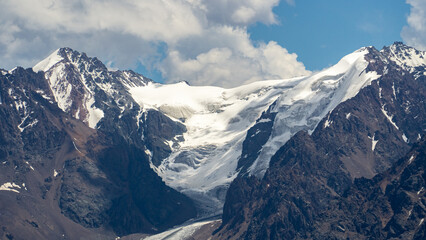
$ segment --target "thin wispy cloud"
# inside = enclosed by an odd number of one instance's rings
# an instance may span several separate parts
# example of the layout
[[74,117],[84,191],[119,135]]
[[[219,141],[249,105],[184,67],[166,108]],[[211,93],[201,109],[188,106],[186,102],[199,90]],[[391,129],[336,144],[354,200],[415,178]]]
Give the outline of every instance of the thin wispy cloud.
[[289,53],[286,49],[274,42],[254,43],[247,32],[247,27],[255,23],[276,24],[277,20],[272,9],[279,4],[279,0],[223,0],[219,1],[197,0],[167,0],[151,1],[129,0],[79,0],[75,1],[57,0],[17,0],[0,2],[0,61],[1,67],[11,68],[16,65],[30,66],[58,47],[68,46],[98,57],[117,68],[134,68],[139,62],[149,68],[160,71],[165,80],[171,82],[185,80],[195,85],[204,84],[230,87],[257,80],[285,78],[309,74],[302,63],[297,60],[297,55]]

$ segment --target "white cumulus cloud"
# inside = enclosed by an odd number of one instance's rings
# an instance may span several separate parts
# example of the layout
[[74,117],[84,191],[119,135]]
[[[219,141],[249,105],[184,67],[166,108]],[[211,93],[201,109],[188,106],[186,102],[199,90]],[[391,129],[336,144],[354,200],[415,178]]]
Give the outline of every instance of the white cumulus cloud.
[[[259,80],[288,78],[308,74],[303,64],[297,61],[297,55],[288,53],[286,49],[271,41],[268,44],[262,43],[256,46],[250,41],[249,36],[245,30],[239,28],[225,27],[210,29],[207,33],[196,39],[196,42],[203,43],[199,50],[195,56],[188,56],[186,53],[191,51],[181,50],[181,47],[176,47],[159,66],[160,69],[166,77],[172,81],[178,81],[184,79],[192,80],[196,78],[197,84],[204,85],[218,85],[228,87]],[[198,43],[192,43],[187,46],[194,46]]]
[[252,42],[246,28],[255,23],[276,24],[277,21],[272,9],[279,4],[279,0],[159,0],[155,1],[141,0],[22,0],[6,1],[0,0],[0,68],[11,68],[17,65],[30,67],[57,48],[67,46],[97,57],[119,68],[135,68],[138,62],[161,72],[165,80],[170,82],[184,80],[196,85],[206,84],[230,87],[257,80],[284,78],[309,74],[302,63],[298,62],[296,54],[289,53],[286,49],[274,42]]
[[401,33],[403,39],[407,44],[422,50],[426,50],[426,0],[407,0],[407,3],[411,5],[410,13],[407,19],[408,26],[404,27]]

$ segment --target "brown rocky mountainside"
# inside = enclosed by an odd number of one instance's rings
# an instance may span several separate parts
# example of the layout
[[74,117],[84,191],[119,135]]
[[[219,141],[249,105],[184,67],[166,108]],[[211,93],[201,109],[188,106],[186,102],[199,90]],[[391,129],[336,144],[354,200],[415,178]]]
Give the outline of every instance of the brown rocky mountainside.
[[154,233],[164,230],[195,216],[195,209],[190,199],[165,185],[161,178],[150,168],[147,154],[142,147],[126,139],[117,131],[90,128],[81,121],[64,112],[54,103],[54,99],[43,73],[35,73],[30,69],[17,68],[11,72],[0,74],[0,184],[3,191],[0,191],[0,239],[113,239],[117,236],[138,232]]
[[[224,208],[222,225],[215,234],[216,239],[385,239],[391,238],[408,239],[425,239],[425,225],[423,221],[426,214],[424,190],[425,182],[425,152],[423,134],[425,128],[426,96],[424,67],[406,68],[390,58],[389,49],[380,52],[372,49],[368,55],[369,61],[368,71],[374,70],[382,76],[363,89],[354,97],[340,104],[323,119],[311,135],[303,131],[296,134],[275,154],[265,175],[262,179],[243,174],[236,178],[229,188]],[[407,58],[405,45],[397,43],[393,47]]]

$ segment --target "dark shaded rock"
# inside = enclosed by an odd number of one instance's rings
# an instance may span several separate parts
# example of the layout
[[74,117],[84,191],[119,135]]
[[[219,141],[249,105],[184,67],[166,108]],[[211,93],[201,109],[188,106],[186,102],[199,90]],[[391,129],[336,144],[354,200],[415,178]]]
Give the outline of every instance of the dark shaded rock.
[[186,127],[182,124],[178,122],[172,120],[159,111],[150,110],[143,114],[145,119],[143,128],[144,130],[144,139],[146,143],[147,148],[152,152],[152,156],[151,161],[156,166],[160,165],[162,161],[169,156],[172,151],[171,147],[166,141],[174,142],[175,143],[179,140],[174,137],[182,134],[186,131]]
[[240,172],[241,175],[246,174],[248,169],[254,162],[257,158],[263,146],[268,140],[271,134],[275,117],[277,113],[272,111],[277,102],[273,102],[266,111],[262,113],[261,118],[257,119],[255,125],[248,130],[246,137],[243,143],[243,147],[241,156],[238,162],[237,168]]
[[194,205],[190,199],[171,188],[166,186],[159,176],[152,171],[147,160],[148,156],[141,150],[133,146],[129,146],[122,146],[108,149],[100,157],[102,163],[102,167],[109,176],[120,188],[118,197],[113,199],[113,204],[108,213],[110,217],[111,225],[118,234],[129,234],[139,232],[155,233],[164,230],[196,216],[196,211]]
[[87,159],[76,158],[65,161],[64,171],[62,179],[63,182],[61,186],[60,193],[59,205],[64,215],[76,222],[86,227],[99,227],[108,222],[107,211],[112,205],[111,195],[113,194],[115,189],[111,189],[112,182],[108,180],[105,174],[100,173],[99,169],[91,163],[89,163]]

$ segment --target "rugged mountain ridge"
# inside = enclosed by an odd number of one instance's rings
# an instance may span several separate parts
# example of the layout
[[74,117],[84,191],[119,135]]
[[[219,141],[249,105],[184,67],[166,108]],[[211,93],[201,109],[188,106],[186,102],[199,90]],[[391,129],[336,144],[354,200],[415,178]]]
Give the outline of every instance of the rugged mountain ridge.
[[232,89],[190,86],[184,82],[170,85],[158,84],[142,77],[130,77],[127,72],[109,72],[102,63],[70,49],[60,49],[33,68],[43,70],[58,103],[63,110],[72,114],[90,127],[116,133],[131,143],[145,149],[150,156],[149,163],[168,185],[186,194],[195,200],[201,217],[220,214],[224,203],[226,190],[233,179],[242,171],[259,176],[263,175],[267,168],[271,157],[288,139],[300,130],[312,131],[323,117],[341,102],[352,97],[362,88],[368,85],[379,76],[376,71],[365,71],[370,61],[365,57],[372,48],[363,48],[345,57],[334,66],[311,76],[284,80],[258,82]]
[[[55,51],[48,57],[33,67],[33,71],[43,71],[47,80],[55,100],[60,108],[65,112],[70,114],[75,118],[81,120],[90,127],[100,129],[123,137],[129,143],[142,148],[148,147],[153,162],[157,162],[168,156],[171,151],[170,146],[163,142],[174,141],[174,136],[180,134],[186,129],[181,124],[171,120],[161,112],[149,111],[144,111],[142,107],[134,101],[129,92],[130,88],[145,86],[153,81],[132,71],[109,71],[104,64],[96,58],[87,57],[86,53],[80,53],[69,48],[62,48]],[[143,132],[153,128],[145,127],[159,121],[163,126],[167,125],[168,129],[161,132],[157,127],[155,135]],[[170,134],[165,132],[171,130]]]
[[[296,134],[275,154],[263,179],[241,175],[232,183],[228,191],[223,214],[223,224],[215,236],[219,239],[313,239],[361,239],[373,236],[380,238],[415,236],[425,237],[421,219],[425,214],[424,201],[424,195],[418,195],[419,200],[397,204],[398,194],[411,194],[402,189],[404,179],[415,177],[420,190],[424,183],[424,176],[422,168],[418,172],[402,171],[391,177],[402,181],[391,184],[385,180],[356,180],[354,185],[353,180],[361,177],[370,178],[396,164],[394,168],[398,168],[397,160],[404,157],[415,142],[422,141],[425,127],[425,65],[424,52],[417,51],[400,43],[396,43],[380,52],[372,48],[366,58],[370,61],[366,71],[375,71],[382,76],[360,91],[356,96],[340,104],[325,117],[311,134],[302,131]],[[370,211],[379,198],[368,197],[358,198],[356,194],[350,195],[353,188],[365,195],[373,195],[368,186],[381,190],[384,209],[371,214],[364,208],[370,205]],[[420,211],[415,221],[421,224],[417,227],[406,227],[400,216],[400,204],[407,208],[415,207]],[[420,153],[416,159],[420,165],[424,164],[424,143],[420,143],[421,147],[414,150]],[[355,209],[359,209],[355,215],[351,212]],[[407,155],[404,159],[410,159],[412,155]],[[415,58],[419,61],[406,61]],[[392,190],[394,195],[388,195]]]
[[191,200],[167,186],[152,170],[149,163],[150,156],[145,148],[123,136],[123,131],[111,129],[105,130],[100,127],[96,129],[90,128],[87,121],[79,121],[72,112],[65,112],[59,107],[45,73],[34,73],[32,69],[18,68],[11,71],[2,71],[0,77],[0,112],[2,121],[0,127],[0,184],[1,221],[0,237],[10,239],[27,239],[31,238],[46,239],[112,239],[116,236],[137,232],[155,233],[181,223],[188,219],[196,216],[196,211]]
[[[0,70],[0,109],[3,113],[0,154],[3,163],[0,193],[4,211],[10,203],[19,214],[14,218],[9,210],[2,221],[7,223],[0,233],[4,236],[26,237],[35,234],[41,238],[66,236],[70,238],[83,237],[100,239],[137,232],[156,233],[193,217],[213,216],[220,213],[224,202],[223,225],[214,237],[255,239],[280,237],[319,238],[330,235],[337,237],[362,237],[373,232],[359,230],[348,222],[346,209],[357,209],[358,205],[343,205],[336,216],[328,215],[330,209],[337,209],[343,198],[355,198],[348,195],[359,177],[370,178],[386,170],[407,153],[414,143],[420,140],[425,128],[424,111],[425,53],[398,43],[378,51],[372,47],[363,48],[345,57],[335,66],[310,76],[300,78],[257,82],[232,89],[213,87],[190,86],[186,83],[160,84],[130,71],[110,71],[100,61],[68,48],[59,49],[32,69]],[[391,231],[376,228],[377,236],[391,236]],[[36,213],[31,201],[42,207],[48,214]],[[186,194],[193,199],[198,210],[197,216],[193,201],[169,187]],[[24,194],[30,200],[13,202]],[[335,217],[346,221],[335,225]],[[392,231],[402,226],[395,224]],[[362,192],[363,196],[373,193]],[[409,235],[415,234],[411,228]]]

